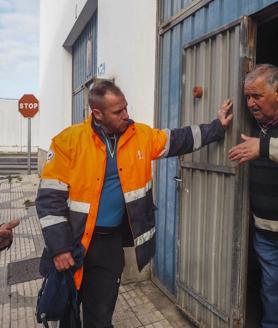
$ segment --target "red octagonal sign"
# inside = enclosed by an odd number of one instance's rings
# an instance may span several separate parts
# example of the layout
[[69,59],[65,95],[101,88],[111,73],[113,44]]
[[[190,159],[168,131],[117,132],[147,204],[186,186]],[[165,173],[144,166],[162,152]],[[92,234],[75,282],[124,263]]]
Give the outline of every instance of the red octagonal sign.
[[19,99],[18,104],[19,111],[24,117],[31,118],[38,112],[39,108],[39,102],[37,98],[34,95],[30,94],[25,94]]

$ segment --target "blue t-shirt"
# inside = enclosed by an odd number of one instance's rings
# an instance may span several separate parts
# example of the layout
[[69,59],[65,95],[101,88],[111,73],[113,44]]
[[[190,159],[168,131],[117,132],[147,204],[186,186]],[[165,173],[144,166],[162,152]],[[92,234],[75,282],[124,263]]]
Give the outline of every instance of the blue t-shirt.
[[106,145],[107,160],[105,177],[101,195],[100,200],[96,224],[96,226],[107,227],[115,227],[121,224],[122,222],[125,211],[125,202],[123,193],[118,173],[117,166],[116,152],[117,144],[117,139],[114,140],[114,146],[111,142],[108,136],[101,131],[100,135],[102,139]]

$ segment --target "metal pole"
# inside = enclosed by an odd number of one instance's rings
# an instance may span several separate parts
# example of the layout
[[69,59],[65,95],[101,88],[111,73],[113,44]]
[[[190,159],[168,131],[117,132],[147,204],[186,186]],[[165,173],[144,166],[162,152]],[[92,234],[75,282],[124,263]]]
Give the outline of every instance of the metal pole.
[[28,121],[28,175],[32,174],[31,173],[31,119],[29,116]]

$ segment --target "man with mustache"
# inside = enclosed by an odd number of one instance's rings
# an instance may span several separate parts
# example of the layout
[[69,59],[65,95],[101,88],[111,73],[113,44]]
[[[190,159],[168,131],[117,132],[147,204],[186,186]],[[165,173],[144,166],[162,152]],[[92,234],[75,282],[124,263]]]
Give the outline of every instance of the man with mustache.
[[255,225],[254,242],[254,247],[260,263],[262,272],[261,291],[261,295],[263,306],[263,311],[262,328],[271,328],[278,327],[278,162],[278,82],[278,67],[268,64],[264,64],[258,66],[246,76],[244,87],[244,93],[246,97],[248,108],[255,120],[254,133],[254,137],[250,137],[242,135],[244,142],[232,148],[229,152],[229,158],[240,163],[250,161],[250,195],[251,207]]

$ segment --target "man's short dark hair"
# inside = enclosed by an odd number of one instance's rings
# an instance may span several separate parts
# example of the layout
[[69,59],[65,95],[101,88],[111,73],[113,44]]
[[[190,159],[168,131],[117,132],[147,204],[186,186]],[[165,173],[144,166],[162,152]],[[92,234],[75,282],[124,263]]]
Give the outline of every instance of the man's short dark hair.
[[105,110],[105,104],[104,97],[107,93],[111,93],[117,96],[124,96],[123,93],[119,87],[117,86],[112,82],[108,80],[102,80],[91,85],[90,90],[89,88],[89,93],[88,97],[89,105],[91,109],[95,108],[101,110],[101,111]]
[[251,82],[254,82],[257,78],[261,77],[265,79],[265,81],[275,89],[278,87],[278,67],[270,64],[260,64],[255,67],[255,69],[250,72],[246,75],[245,81],[245,85]]

